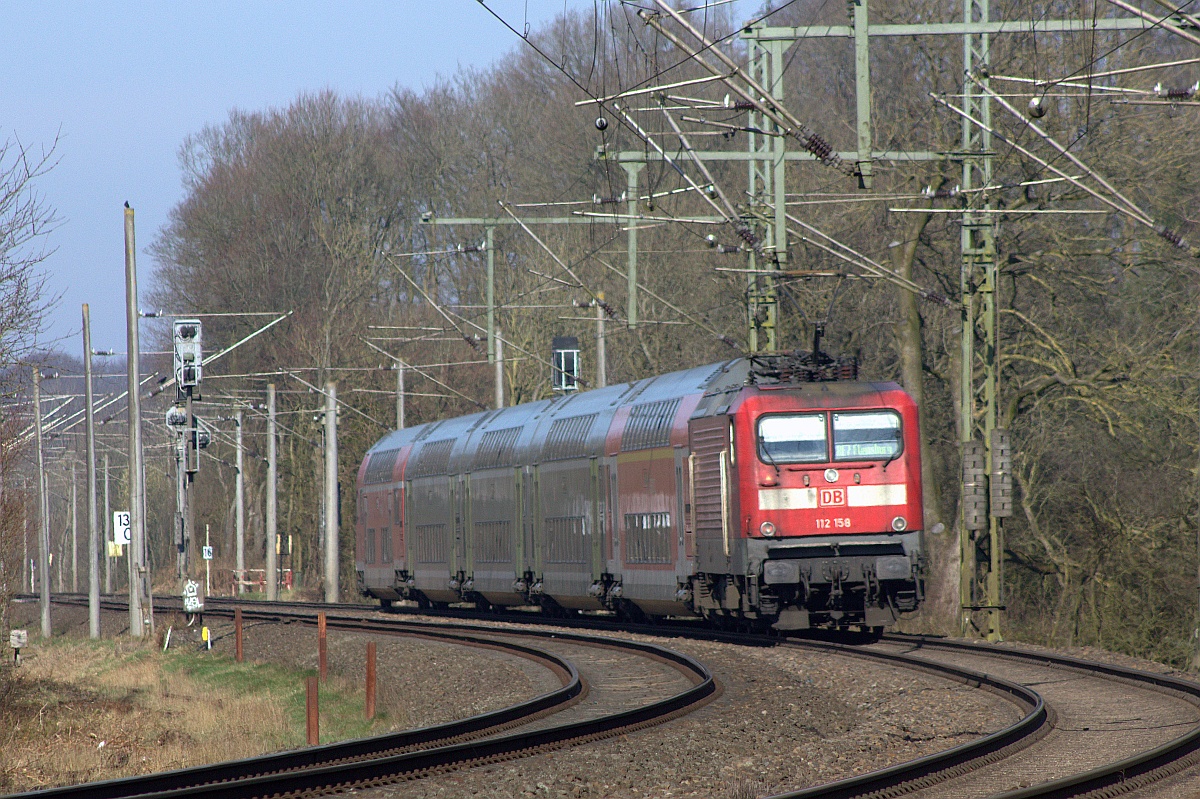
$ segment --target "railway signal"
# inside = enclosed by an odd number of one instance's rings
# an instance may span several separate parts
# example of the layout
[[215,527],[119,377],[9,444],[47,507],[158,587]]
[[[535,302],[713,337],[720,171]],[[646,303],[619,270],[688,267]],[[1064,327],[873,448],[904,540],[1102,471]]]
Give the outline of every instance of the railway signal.
[[579,390],[580,351],[578,338],[569,336],[555,336],[552,342],[552,389],[566,393]]
[[174,373],[176,383],[178,400],[183,403],[189,395],[199,398],[199,388],[202,377],[202,325],[199,319],[176,319],[173,325]]

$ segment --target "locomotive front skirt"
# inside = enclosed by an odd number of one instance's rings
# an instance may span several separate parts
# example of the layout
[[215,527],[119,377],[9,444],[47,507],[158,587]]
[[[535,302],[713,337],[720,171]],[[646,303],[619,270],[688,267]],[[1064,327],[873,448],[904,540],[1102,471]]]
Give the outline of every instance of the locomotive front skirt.
[[883,628],[920,604],[922,501],[917,406],[897,384],[853,381],[791,382],[768,376],[745,358],[624,384],[426,424],[390,433],[370,449],[358,473],[356,563],[361,593],[381,600],[412,599],[425,606],[464,601],[486,606],[539,605],[548,611],[609,609],[631,618],[700,615],[719,624],[798,629],[825,627]]

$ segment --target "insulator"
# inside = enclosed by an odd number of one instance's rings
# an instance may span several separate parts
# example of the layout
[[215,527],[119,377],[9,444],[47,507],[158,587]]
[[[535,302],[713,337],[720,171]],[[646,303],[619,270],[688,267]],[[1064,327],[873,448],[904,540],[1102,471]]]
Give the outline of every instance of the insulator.
[[736,230],[740,238],[741,238],[754,248],[758,243],[758,238],[751,228],[745,225],[737,225]]
[[607,119],[602,116],[601,117],[597,117],[594,123],[597,130],[600,131],[604,131],[608,127],[608,123]]
[[935,190],[931,186],[927,186],[922,192],[923,196],[932,199],[947,199],[957,197],[961,192],[961,186],[957,184],[951,188],[941,187]]
[[1168,99],[1185,100],[1192,98],[1200,88],[1200,81],[1190,86],[1185,88],[1169,89],[1166,94]]
[[1187,244],[1182,235],[1164,226],[1160,226],[1157,231],[1160,236],[1174,246],[1181,249],[1186,249]]
[[595,193],[592,200],[594,205],[611,205],[618,204],[625,201],[626,197],[625,191],[621,195],[610,197],[602,197]]
[[1046,112],[1046,108],[1042,101],[1042,98],[1036,96],[1030,99],[1027,112],[1030,117],[1035,119],[1042,118]]
[[801,140],[806,149],[819,159],[824,161],[833,151],[832,146],[816,133],[810,133]]
[[711,233],[705,236],[705,240],[707,244],[710,248],[716,248],[718,245],[717,237]]

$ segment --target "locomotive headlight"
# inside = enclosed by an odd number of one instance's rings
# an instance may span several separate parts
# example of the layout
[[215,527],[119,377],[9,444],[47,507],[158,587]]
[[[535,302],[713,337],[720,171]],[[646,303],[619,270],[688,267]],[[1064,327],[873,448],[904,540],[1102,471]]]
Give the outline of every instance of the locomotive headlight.
[[902,516],[897,516],[892,520],[891,525],[892,529],[897,532],[903,532],[907,527],[907,520]]
[[839,478],[839,474],[838,470],[830,468],[825,470],[824,475],[825,480],[830,483],[836,483]]
[[776,527],[771,521],[764,521],[760,526],[760,531],[763,536],[770,537],[775,535],[776,531]]

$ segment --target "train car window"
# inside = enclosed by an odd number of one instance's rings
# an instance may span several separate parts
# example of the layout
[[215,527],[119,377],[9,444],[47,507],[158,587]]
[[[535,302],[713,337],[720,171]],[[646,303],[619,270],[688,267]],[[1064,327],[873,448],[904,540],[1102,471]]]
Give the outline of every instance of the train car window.
[[394,467],[399,450],[398,448],[374,453],[369,456],[367,468],[364,477],[363,484],[370,485],[391,482]]
[[873,411],[869,412],[836,413],[832,414],[832,424],[834,451],[834,459],[838,461],[893,459],[901,453],[903,447],[900,416],[892,411]]
[[823,462],[827,460],[827,447],[825,415],[821,413],[793,415],[774,414],[761,417],[758,421],[760,458],[766,462]]

